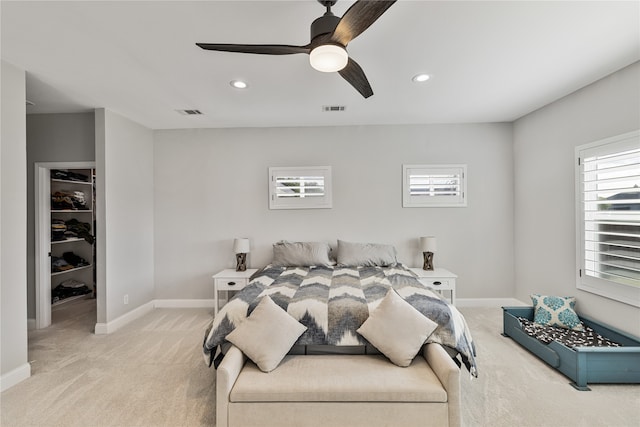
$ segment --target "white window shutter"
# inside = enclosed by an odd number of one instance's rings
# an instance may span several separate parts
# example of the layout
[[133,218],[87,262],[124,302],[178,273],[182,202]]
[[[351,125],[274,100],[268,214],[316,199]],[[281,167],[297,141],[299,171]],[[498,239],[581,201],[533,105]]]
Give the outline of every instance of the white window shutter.
[[576,179],[577,199],[576,207],[577,223],[578,273],[577,284],[579,288],[640,307],[640,134],[635,132],[576,147],[577,175]]
[[332,208],[331,170],[331,166],[320,166],[316,167],[269,167],[269,209],[299,209]]
[[403,165],[403,207],[463,207],[467,205],[466,185],[467,175],[466,165]]

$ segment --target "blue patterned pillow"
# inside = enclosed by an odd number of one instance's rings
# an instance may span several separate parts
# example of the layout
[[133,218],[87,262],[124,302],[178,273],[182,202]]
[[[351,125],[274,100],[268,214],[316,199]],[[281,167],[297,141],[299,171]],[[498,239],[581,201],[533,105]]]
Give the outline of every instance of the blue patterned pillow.
[[574,297],[570,297],[548,296],[536,294],[532,294],[531,297],[534,307],[534,322],[543,325],[561,327],[567,329],[579,331],[583,331],[584,327],[574,309],[576,301]]

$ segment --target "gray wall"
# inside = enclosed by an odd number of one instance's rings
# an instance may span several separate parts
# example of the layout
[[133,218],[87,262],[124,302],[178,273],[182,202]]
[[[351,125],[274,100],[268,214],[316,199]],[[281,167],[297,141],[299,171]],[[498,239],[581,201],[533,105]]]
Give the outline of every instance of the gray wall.
[[[508,124],[469,124],[461,125],[378,126],[238,129],[158,130],[154,136],[155,196],[155,271],[156,299],[213,298],[211,275],[222,269],[236,266],[231,242],[234,237],[250,237],[252,246],[248,261],[251,267],[261,267],[271,260],[271,244],[279,240],[320,240],[335,245],[337,239],[395,244],[400,260],[410,265],[421,266],[422,260],[416,244],[419,236],[435,235],[439,241],[434,263],[459,274],[458,295],[463,298],[513,296],[513,177],[512,126]],[[468,163],[468,208],[402,208],[402,164]],[[309,166],[332,165],[333,181],[333,208],[313,210],[268,210],[268,166]]]
[[26,173],[25,90],[25,72],[3,61],[1,61],[1,109],[0,178],[0,317],[0,389],[3,390],[28,377],[30,373],[27,350],[26,243],[26,183],[24,178]]
[[516,121],[514,127],[516,297],[523,301],[530,301],[529,294],[536,293],[577,296],[577,310],[640,337],[640,309],[593,294],[576,289],[576,242],[575,221],[574,150],[576,146],[605,138],[640,129],[640,63],[636,63]]
[[[153,131],[108,110],[100,109],[96,111],[96,177],[97,199],[96,219],[97,237],[97,319],[99,324],[106,324],[154,299],[154,243],[153,226],[154,222],[153,201],[154,194],[153,171]],[[125,294],[129,299],[129,304],[124,303]]]
[[30,319],[35,318],[36,308],[35,283],[35,253],[34,230],[35,223],[34,190],[34,163],[43,162],[95,161],[94,112],[88,113],[66,114],[29,114],[26,121],[27,129],[27,283],[28,315]]

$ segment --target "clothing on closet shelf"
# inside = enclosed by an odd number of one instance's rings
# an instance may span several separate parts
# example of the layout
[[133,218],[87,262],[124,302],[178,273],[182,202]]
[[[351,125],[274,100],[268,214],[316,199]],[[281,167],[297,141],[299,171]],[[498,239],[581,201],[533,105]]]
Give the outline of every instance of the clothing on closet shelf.
[[81,257],[77,255],[72,252],[64,252],[63,257],[51,256],[51,269],[52,273],[66,271],[74,268],[91,265],[90,263]]
[[55,191],[51,196],[51,208],[54,210],[88,210],[86,203],[86,197],[84,192],[78,191]]
[[52,273],[66,271],[74,268],[74,266],[70,265],[64,258],[60,257],[52,256],[51,259],[51,269]]
[[89,182],[89,176],[79,173],[66,170],[57,170],[51,169],[51,178],[56,179],[74,181],[85,182]]
[[66,221],[59,219],[52,219],[51,230],[51,241],[63,241],[70,238],[82,238],[92,245],[94,241],[94,237],[91,233],[91,224],[80,221],[74,218]]
[[62,300],[66,298],[79,295],[83,295],[91,293],[90,288],[86,284],[75,279],[67,279],[61,283],[52,290],[52,303]]
[[56,219],[52,219],[51,224],[51,241],[62,241],[68,239],[65,235],[67,228],[66,224],[64,220]]

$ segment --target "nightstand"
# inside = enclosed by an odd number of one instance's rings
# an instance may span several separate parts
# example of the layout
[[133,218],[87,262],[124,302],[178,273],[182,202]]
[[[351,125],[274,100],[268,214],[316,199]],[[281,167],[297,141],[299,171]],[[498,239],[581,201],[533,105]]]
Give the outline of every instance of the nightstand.
[[214,284],[214,315],[218,313],[219,309],[219,292],[223,291],[227,292],[227,302],[228,300],[228,291],[238,291],[244,288],[249,283],[249,279],[258,269],[248,269],[245,271],[237,271],[234,269],[225,269],[214,275],[212,277]]
[[427,287],[443,295],[442,291],[450,291],[450,301],[452,305],[455,305],[456,281],[457,275],[443,268],[434,268],[434,270],[427,270],[417,267],[408,268],[417,275],[420,282]]

